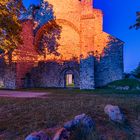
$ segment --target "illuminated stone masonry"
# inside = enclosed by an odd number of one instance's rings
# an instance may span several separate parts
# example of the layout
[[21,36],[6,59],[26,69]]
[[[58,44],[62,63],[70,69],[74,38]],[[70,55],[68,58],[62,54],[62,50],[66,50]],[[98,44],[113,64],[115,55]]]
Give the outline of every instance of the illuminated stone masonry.
[[[5,77],[13,84],[5,84],[8,82],[4,80],[4,76],[0,79],[3,84],[4,88],[13,88],[46,87],[73,87],[83,89],[92,89],[103,86],[107,84],[112,81],[121,79],[123,74],[123,45],[124,43],[120,40],[108,34],[103,31],[103,16],[102,11],[94,8],[93,7],[94,4],[92,0],[45,0],[37,7],[31,6],[20,18],[22,25],[22,31],[21,36],[23,40],[23,44],[19,45],[18,49],[14,51],[12,57],[13,65],[12,70],[14,66],[16,68],[12,71],[14,76],[10,77],[10,71],[4,72]],[[58,55],[54,54],[55,53],[48,54],[47,47],[45,50],[46,53],[42,55],[39,51],[40,45],[45,32],[49,33],[50,29],[50,25],[55,21],[57,25],[61,27],[60,39],[55,40],[54,38],[53,43],[59,43],[57,50]],[[66,79],[67,75],[71,75],[70,83],[68,86]],[[44,2],[47,1],[48,3]]]

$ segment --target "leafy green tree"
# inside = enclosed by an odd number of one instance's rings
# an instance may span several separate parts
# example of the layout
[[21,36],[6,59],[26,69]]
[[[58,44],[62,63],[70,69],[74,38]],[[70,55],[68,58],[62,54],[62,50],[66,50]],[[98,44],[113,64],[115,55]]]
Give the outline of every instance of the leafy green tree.
[[0,0],[0,48],[2,51],[0,52],[8,52],[14,49],[18,46],[19,43],[22,43],[22,41],[20,37],[21,27],[21,26],[20,22],[18,18],[20,14],[21,10],[25,10],[22,3],[22,0]]
[[42,27],[42,33],[40,37],[39,42],[35,42],[36,47],[38,48],[38,52],[43,55],[45,56],[50,54],[59,55],[60,55],[58,51],[59,44],[58,40],[61,38],[61,34],[62,28],[61,26],[57,24],[55,15],[54,14],[53,6],[46,1],[42,1],[41,0],[40,5],[30,5],[30,6],[26,11],[21,14],[20,18],[21,20],[25,20],[32,19],[34,22],[34,34],[36,34],[38,30],[40,30]]

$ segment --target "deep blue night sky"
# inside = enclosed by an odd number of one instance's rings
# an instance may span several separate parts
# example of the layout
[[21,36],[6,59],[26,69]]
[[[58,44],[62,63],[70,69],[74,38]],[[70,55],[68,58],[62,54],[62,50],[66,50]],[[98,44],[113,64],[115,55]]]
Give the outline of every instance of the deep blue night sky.
[[[140,10],[140,0],[94,0],[94,7],[102,10],[104,14],[104,31],[105,31],[118,38],[124,41],[125,42],[124,53],[124,57],[125,71],[128,72],[134,69],[138,64],[139,61],[140,63],[140,30],[134,30],[136,29],[129,30],[129,26],[135,23],[135,13]],[[23,0],[24,3],[27,8],[31,3],[37,4],[38,2],[39,4],[39,0]]]

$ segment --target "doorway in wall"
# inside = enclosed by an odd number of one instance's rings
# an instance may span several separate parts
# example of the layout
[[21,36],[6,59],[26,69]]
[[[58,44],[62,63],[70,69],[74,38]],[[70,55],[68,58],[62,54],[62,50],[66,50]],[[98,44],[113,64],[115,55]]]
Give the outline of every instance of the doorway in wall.
[[70,88],[74,88],[75,84],[74,86],[74,75],[72,73],[68,73],[68,75],[67,73],[65,79],[66,77],[66,87]]
[[24,80],[23,78],[24,82],[24,88],[31,88],[33,86],[32,83],[31,74],[29,73],[28,72],[25,76]]
[[0,89],[4,88],[4,82],[2,78],[0,78]]

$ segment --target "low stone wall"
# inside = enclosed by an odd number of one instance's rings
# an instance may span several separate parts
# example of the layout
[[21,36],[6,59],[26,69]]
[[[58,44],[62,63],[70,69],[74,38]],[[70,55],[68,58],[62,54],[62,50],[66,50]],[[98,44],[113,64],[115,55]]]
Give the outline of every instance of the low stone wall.
[[6,70],[5,68],[4,82],[4,88],[9,89],[15,89],[16,87],[16,64],[15,63],[11,65],[7,65]]
[[30,81],[33,86],[33,87],[38,88],[55,87],[66,87],[66,74],[70,72],[74,77],[74,84],[75,88],[78,88],[79,86],[79,66],[78,62],[74,61],[68,61],[61,63],[60,63],[53,61],[50,61],[46,62],[39,62],[38,66],[33,68],[28,76],[27,78],[26,76],[26,81]]
[[0,81],[1,85],[0,88],[11,89],[15,89],[16,87],[16,64],[15,63],[7,64],[4,62],[4,59],[0,59]]

